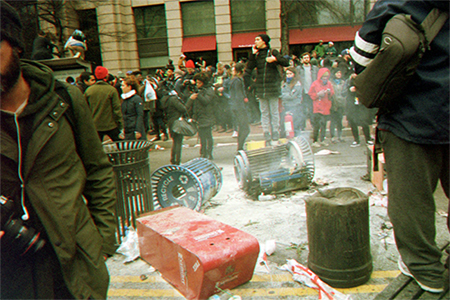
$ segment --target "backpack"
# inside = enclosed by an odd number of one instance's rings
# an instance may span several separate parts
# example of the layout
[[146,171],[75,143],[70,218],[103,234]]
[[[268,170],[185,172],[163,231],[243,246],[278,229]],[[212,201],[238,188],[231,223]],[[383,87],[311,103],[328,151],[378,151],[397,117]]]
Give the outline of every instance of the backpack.
[[357,75],[354,81],[356,92],[359,102],[369,108],[378,108],[385,112],[395,111],[398,107],[398,101],[404,89],[413,76],[425,52],[448,18],[448,14],[441,12],[435,8],[430,12],[422,23],[418,24],[412,20],[411,15],[398,14],[391,18],[387,23],[382,35],[382,41],[379,51],[373,60],[361,73]]

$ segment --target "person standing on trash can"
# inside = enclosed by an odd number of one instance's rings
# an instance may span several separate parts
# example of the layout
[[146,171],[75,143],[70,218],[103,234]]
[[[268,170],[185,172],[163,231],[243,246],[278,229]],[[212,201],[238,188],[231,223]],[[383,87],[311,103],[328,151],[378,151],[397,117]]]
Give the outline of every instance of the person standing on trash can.
[[[279,110],[279,99],[281,95],[281,76],[279,66],[289,67],[289,59],[285,58],[278,50],[271,49],[270,44],[270,37],[265,34],[261,34],[255,37],[255,43],[252,49],[244,76],[245,84],[249,89],[254,84],[256,88],[256,95],[259,100],[261,115],[261,121],[266,142],[273,141],[274,144],[278,143],[280,135],[279,130],[280,121]],[[256,82],[252,82],[252,71],[256,68]]]
[[[77,87],[56,81],[50,68],[38,63],[19,59],[25,49],[21,35],[22,27],[18,13],[5,2],[1,0],[0,55],[1,89],[0,107],[1,121],[1,197],[2,226],[0,230],[1,254],[0,299],[106,299],[110,277],[104,259],[116,252],[115,228],[115,212],[116,194],[112,167],[97,136],[90,112],[82,94]],[[19,234],[10,227],[12,221],[22,227]]]
[[198,134],[200,138],[201,146],[200,153],[201,157],[213,160],[213,144],[212,127],[215,123],[214,110],[215,105],[214,101],[216,96],[214,91],[210,85],[208,85],[209,79],[205,72],[195,74],[193,78],[196,84],[197,91],[190,96],[186,105],[189,111],[191,111],[193,119],[196,120],[198,127]]
[[123,100],[121,105],[124,122],[124,134],[125,140],[140,140],[138,139],[146,140],[146,131],[144,126],[143,117],[143,102],[141,97],[137,93],[138,87],[137,83],[130,78],[126,78],[126,79],[122,81],[121,88],[124,93],[120,96]]
[[[400,256],[398,263],[400,271],[407,276],[413,277],[423,290],[433,293],[441,293],[444,289],[444,266],[441,261],[442,253],[436,243],[435,213],[436,207],[433,195],[439,181],[448,199],[450,190],[449,175],[450,114],[449,109],[449,20],[447,20],[423,56],[414,76],[402,92],[399,109],[389,113],[378,112],[378,140],[384,152],[388,184],[388,213],[393,226],[396,243]],[[383,0],[376,3],[355,38],[354,46],[351,50],[352,57],[356,63],[356,70],[359,74],[370,63],[380,47],[383,29],[388,21],[395,15],[401,13],[410,15],[415,22],[421,23],[432,9],[436,8],[443,12],[449,13],[449,1],[413,0]]]

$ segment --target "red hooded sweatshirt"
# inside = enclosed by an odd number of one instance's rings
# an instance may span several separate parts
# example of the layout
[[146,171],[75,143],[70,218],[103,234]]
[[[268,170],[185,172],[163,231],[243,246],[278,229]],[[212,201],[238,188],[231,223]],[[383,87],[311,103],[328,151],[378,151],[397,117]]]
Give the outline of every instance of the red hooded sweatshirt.
[[[332,85],[330,81],[330,71],[326,68],[321,68],[318,72],[317,79],[312,84],[309,91],[309,95],[313,101],[313,113],[319,113],[325,115],[329,115],[332,104],[330,97],[334,94],[334,90]],[[324,84],[321,78],[326,73],[328,73],[328,81]],[[321,97],[319,95],[321,94],[320,91],[326,91],[330,90]]]

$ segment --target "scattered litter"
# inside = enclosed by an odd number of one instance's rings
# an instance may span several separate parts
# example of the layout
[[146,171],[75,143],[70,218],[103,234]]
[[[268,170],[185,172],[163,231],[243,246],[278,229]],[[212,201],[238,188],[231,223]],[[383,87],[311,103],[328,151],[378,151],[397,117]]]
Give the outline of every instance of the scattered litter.
[[323,299],[325,298],[331,300],[350,300],[352,299],[350,295],[346,295],[336,290],[325,283],[314,273],[311,270],[300,264],[294,259],[288,259],[286,264],[279,268],[282,270],[289,271],[293,276],[293,280],[303,284],[318,291],[319,293],[319,299]]
[[126,233],[124,238],[123,239],[121,244],[117,250],[117,252],[127,257],[123,262],[126,263],[133,261],[139,257],[140,256],[137,232],[131,227],[130,227],[126,229]]
[[447,212],[442,210],[438,210],[437,213],[438,215],[444,217],[448,217],[448,213]]
[[274,240],[267,240],[264,245],[265,251],[266,254],[270,256],[271,255],[275,252],[276,248],[276,241]]
[[369,194],[369,204],[370,206],[374,206],[387,207],[388,205],[388,197],[384,195],[383,195],[379,192],[372,192],[370,193]]
[[319,155],[317,156],[324,155],[336,154],[340,154],[340,152],[338,151],[334,151],[326,149],[322,149],[324,150],[321,150],[314,154],[315,155]]
[[[165,150],[165,148],[160,146],[161,145],[155,145],[154,148],[156,150]],[[154,150],[150,148],[150,150],[148,151],[150,151]]]
[[260,250],[259,254],[255,268],[254,272],[257,273],[270,273],[270,269],[268,265],[267,256],[265,246],[265,244],[260,243]]
[[261,194],[258,196],[258,200],[261,201],[267,201],[274,200],[278,197],[277,196],[272,194],[264,195],[266,194]]
[[147,280],[148,278],[148,276],[144,274],[140,275],[140,280],[143,281]]
[[218,143],[214,146],[218,147],[231,146],[237,145],[237,143]]
[[324,186],[329,185],[329,184],[334,182],[334,181],[323,178],[318,178],[312,182],[312,185],[319,186]]

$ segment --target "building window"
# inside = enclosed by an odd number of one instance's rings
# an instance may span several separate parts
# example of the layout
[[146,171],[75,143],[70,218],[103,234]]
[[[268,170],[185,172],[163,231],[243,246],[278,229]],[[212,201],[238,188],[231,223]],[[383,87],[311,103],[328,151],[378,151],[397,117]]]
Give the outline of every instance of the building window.
[[299,1],[292,11],[289,12],[288,17],[288,25],[290,29],[328,25],[347,25],[362,24],[365,16],[368,12],[369,4],[370,6],[369,0],[342,0],[338,1],[332,0],[324,0],[320,1]]
[[138,7],[133,9],[134,13],[135,23],[136,28],[138,49],[140,58],[164,56],[168,55],[167,29],[164,5],[153,5],[155,6]]
[[183,27],[183,37],[190,37],[210,35],[215,35],[215,25],[214,2],[211,0],[204,0],[206,1],[181,2],[181,8]]
[[265,1],[266,0],[255,0],[251,1],[243,0],[231,0],[230,3],[232,30],[233,33],[241,33],[255,31],[266,31]]

